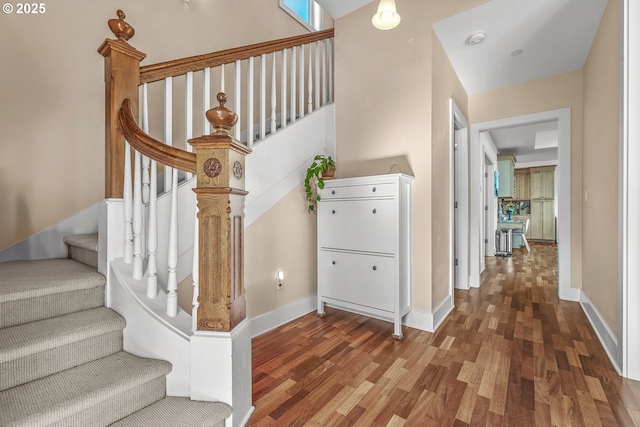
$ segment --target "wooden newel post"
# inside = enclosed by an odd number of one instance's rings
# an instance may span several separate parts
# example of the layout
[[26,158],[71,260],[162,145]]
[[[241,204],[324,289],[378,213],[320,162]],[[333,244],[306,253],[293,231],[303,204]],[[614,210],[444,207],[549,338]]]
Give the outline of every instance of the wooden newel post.
[[244,172],[246,155],[250,153],[250,149],[230,136],[229,131],[237,121],[237,115],[224,107],[226,96],[223,92],[216,96],[221,105],[206,112],[207,118],[215,129],[214,133],[189,140],[196,153],[197,186],[194,190],[197,196],[199,229],[199,289],[197,323],[197,330],[229,332],[246,317],[246,308],[243,277],[244,199],[246,195]]
[[138,90],[140,79],[140,63],[147,55],[132,47],[126,41],[135,34],[134,28],[124,21],[125,15],[122,10],[117,10],[118,19],[112,19],[108,21],[109,27],[118,39],[106,39],[97,51],[105,58],[105,87],[106,93],[105,100],[105,198],[122,198],[124,183],[124,154],[125,140],[118,119],[118,112],[124,99],[131,99],[134,115],[138,110]]

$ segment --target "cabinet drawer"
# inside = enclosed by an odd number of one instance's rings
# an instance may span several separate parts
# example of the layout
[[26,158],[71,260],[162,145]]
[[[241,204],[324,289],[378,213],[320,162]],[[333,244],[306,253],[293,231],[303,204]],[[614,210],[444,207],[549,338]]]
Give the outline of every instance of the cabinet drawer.
[[394,312],[394,285],[395,265],[394,258],[378,256],[328,251],[321,251],[320,257],[321,281],[321,296],[377,309]]
[[321,199],[365,198],[374,197],[393,197],[395,193],[395,187],[393,183],[383,183],[381,184],[351,185],[347,186],[338,186],[340,185],[325,187],[321,192]]
[[393,224],[397,224],[394,201],[389,199],[375,200],[362,199],[364,200],[334,201],[324,201],[319,204],[318,218],[319,236],[318,236],[320,247],[338,249],[394,254],[395,250],[394,236],[397,231]]

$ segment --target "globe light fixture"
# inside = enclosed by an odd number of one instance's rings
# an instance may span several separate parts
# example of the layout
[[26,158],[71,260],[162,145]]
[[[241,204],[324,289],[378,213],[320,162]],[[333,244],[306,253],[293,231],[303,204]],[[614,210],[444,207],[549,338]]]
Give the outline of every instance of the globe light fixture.
[[381,0],[378,6],[377,13],[373,16],[372,20],[372,24],[377,28],[381,30],[387,30],[395,28],[400,22],[402,17],[397,13],[396,8],[395,0]]

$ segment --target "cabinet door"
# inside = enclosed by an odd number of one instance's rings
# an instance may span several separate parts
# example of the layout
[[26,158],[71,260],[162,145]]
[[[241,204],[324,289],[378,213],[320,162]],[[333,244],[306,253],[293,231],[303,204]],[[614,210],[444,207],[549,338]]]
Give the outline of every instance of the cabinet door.
[[499,182],[499,197],[512,198],[513,196],[514,190],[513,186],[514,182],[514,168],[512,160],[498,160]]
[[542,172],[538,171],[530,172],[530,195],[531,199],[540,199],[543,195],[543,179]]
[[554,199],[554,171],[543,171],[542,174],[543,180],[542,197],[545,199]]
[[395,275],[394,258],[360,254],[322,250],[320,257],[321,281],[321,296],[377,309],[393,312],[395,303],[394,290],[396,283],[394,279]]
[[555,217],[554,200],[544,200],[542,206],[542,239],[547,240],[555,240]]
[[533,239],[543,239],[543,201],[539,200],[531,200],[530,210],[531,214],[531,221],[529,229],[529,235],[526,237]]
[[320,230],[319,241],[320,247],[347,250],[351,250],[391,254],[395,254],[395,242],[394,237],[398,231],[396,216],[394,200],[388,199],[335,201],[329,200],[319,202],[318,219]]

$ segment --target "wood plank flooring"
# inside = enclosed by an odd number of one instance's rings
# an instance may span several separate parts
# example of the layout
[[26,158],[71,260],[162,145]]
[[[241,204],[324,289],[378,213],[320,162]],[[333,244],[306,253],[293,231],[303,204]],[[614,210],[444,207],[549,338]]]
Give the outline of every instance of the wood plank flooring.
[[329,308],[324,319],[311,313],[253,340],[253,402],[256,408],[247,425],[254,427],[268,426],[640,426],[640,383],[621,378],[613,368],[578,303],[559,301],[557,294],[557,248],[555,244],[531,243],[531,254],[516,249],[512,258],[487,258],[480,289],[455,292],[455,309],[435,334],[405,327],[403,341],[392,339],[392,323]]

